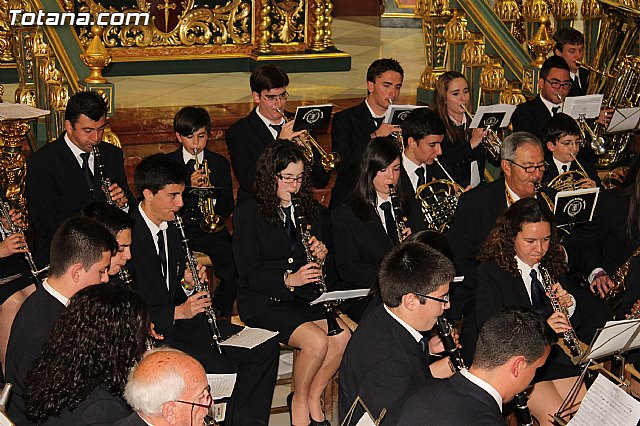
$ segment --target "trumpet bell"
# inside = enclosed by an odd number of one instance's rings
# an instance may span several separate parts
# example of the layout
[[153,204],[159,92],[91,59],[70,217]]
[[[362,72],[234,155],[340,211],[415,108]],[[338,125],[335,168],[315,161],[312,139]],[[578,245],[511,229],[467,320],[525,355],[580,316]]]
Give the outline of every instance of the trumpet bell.
[[420,200],[422,209],[423,217],[427,228],[441,233],[447,230],[457,207],[459,195],[464,189],[458,184],[447,180],[438,180],[421,185],[416,191],[416,199]]
[[492,156],[494,160],[498,161],[500,160],[501,152],[502,142],[495,131],[489,128],[488,134],[482,139],[482,143],[485,147],[488,153]]
[[620,166],[615,168],[608,171],[605,177],[602,178],[601,182],[602,186],[606,189],[610,189],[618,187],[622,185],[625,179],[628,172],[629,168],[628,166]]
[[210,233],[216,233],[221,231],[225,228],[225,224],[223,218],[218,215],[210,215],[202,217],[204,218],[200,223],[200,227],[203,232]]
[[580,184],[579,186],[578,181],[588,177],[582,171],[578,170],[570,170],[555,177],[549,182],[548,186],[558,191],[570,191],[580,189]]
[[335,152],[329,152],[322,156],[320,161],[323,169],[327,172],[334,170],[337,166],[340,163],[341,159],[339,154]]

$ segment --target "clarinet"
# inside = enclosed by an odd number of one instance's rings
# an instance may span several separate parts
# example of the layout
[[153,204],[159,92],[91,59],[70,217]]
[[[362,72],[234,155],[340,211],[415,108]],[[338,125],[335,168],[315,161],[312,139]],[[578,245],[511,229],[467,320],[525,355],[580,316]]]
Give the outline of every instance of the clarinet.
[[121,267],[118,273],[118,276],[121,281],[128,287],[132,287],[132,278],[128,270],[123,266],[124,267]]
[[[316,263],[322,267],[323,261],[321,261],[313,255],[309,242],[311,237],[310,233],[311,225],[307,223],[303,211],[300,198],[292,196],[291,200],[293,205],[296,216],[296,222],[303,246],[305,250],[307,261],[309,263]],[[329,302],[324,302],[323,306],[328,329],[327,336],[334,336],[344,331],[339,325],[336,318],[335,307]],[[321,270],[321,274],[318,279],[317,284],[321,293],[327,292],[327,289],[324,275]]]
[[402,242],[405,237],[403,232],[406,228],[406,218],[404,217],[397,192],[395,188],[392,184],[389,184],[389,194],[395,218],[397,234],[398,242]]
[[109,178],[105,176],[105,167],[101,160],[101,155],[99,150],[97,146],[94,146],[93,149],[95,168],[97,170],[101,184],[101,188],[105,196],[107,202],[112,205],[115,205],[115,203],[111,196],[109,188],[111,184]]
[[[185,254],[190,272],[191,272],[194,283],[194,292],[200,292],[205,291],[209,293],[209,287],[201,281],[198,274],[197,261],[188,244],[188,240],[185,234],[183,221],[179,214],[175,212],[174,223],[180,233],[181,241]],[[220,344],[221,340],[221,334],[218,328],[216,317],[212,306],[206,307],[204,313],[206,317],[213,344],[218,353],[223,354]]]
[[436,327],[438,334],[444,346],[446,352],[456,371],[459,371],[466,368],[464,361],[452,336],[452,327],[445,317],[441,316],[437,318]]
[[519,393],[514,397],[516,405],[516,415],[519,426],[533,426],[533,420],[530,411],[528,407],[528,397],[525,391]]

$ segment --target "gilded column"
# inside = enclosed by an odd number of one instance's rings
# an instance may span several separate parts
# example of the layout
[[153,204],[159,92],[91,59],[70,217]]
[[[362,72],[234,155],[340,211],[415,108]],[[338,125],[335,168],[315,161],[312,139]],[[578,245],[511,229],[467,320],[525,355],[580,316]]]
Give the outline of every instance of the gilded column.
[[323,29],[324,45],[326,49],[334,49],[334,43],[332,39],[332,31],[331,26],[333,19],[332,17],[333,5],[331,0],[324,0],[324,27]]
[[271,53],[273,50],[270,43],[271,35],[271,29],[270,31],[271,21],[270,15],[271,11],[270,0],[259,0],[258,10],[259,10],[257,18],[258,20],[257,28],[258,36],[256,46],[253,52],[257,54],[264,54]]
[[12,207],[20,210],[25,216],[26,212],[26,201],[24,197],[24,192],[26,168],[25,156],[22,152],[23,141],[25,140],[25,136],[30,129],[29,120],[7,120],[5,121],[0,121],[0,140],[2,144],[0,152],[0,184],[5,192],[4,195]]
[[464,73],[468,81],[471,98],[470,106],[473,111],[478,103],[480,86],[479,86],[478,82],[480,75],[480,69],[484,68],[490,61],[489,57],[485,53],[485,44],[482,34],[478,33],[471,33],[470,37],[467,40],[462,53],[462,62],[465,68]]
[[483,105],[492,105],[497,103],[501,92],[507,88],[508,83],[505,77],[505,72],[499,58],[491,57],[488,63],[482,70],[480,74],[481,101]]
[[509,27],[512,35],[522,44],[526,39],[522,14],[521,12],[522,4],[522,0],[496,0],[493,6],[493,11],[504,24]]
[[527,43],[535,59],[531,62],[531,66],[535,66],[537,68],[541,68],[549,53],[555,44],[555,43],[551,37],[548,29],[549,19],[546,15],[541,15],[538,21],[540,25],[538,30],[532,39]]
[[13,62],[15,58],[12,50],[11,39],[10,22],[8,13],[9,5],[7,0],[0,0],[0,62]]
[[577,15],[577,5],[575,0],[553,0],[552,7],[552,13],[556,21],[556,25],[557,29],[565,27],[571,27],[573,22]]
[[464,11],[455,9],[457,10],[453,10],[453,15],[449,22],[445,25],[445,38],[448,44],[447,65],[446,69],[462,72],[463,68],[461,59],[464,46],[469,35],[467,28],[467,20]]
[[585,42],[585,63],[590,63],[595,54],[601,19],[602,17],[602,11],[598,0],[583,0],[581,7],[581,13],[583,21],[583,27]]
[[522,7],[522,15],[526,24],[526,39],[528,40],[532,39],[539,27],[537,23],[541,16],[548,16],[550,12],[548,4],[545,0],[523,0]]
[[306,25],[311,29],[310,40],[308,44],[308,50],[312,52],[317,52],[325,50],[324,26],[325,20],[325,5],[324,0],[314,0],[307,5],[310,7],[308,15],[312,21]]
[[422,75],[419,88],[430,91],[434,89],[434,84],[438,77],[446,71],[447,61],[447,41],[445,37],[445,28],[452,15],[450,11],[448,0],[417,0],[415,13],[422,17],[422,22],[423,38],[425,49],[425,68]]

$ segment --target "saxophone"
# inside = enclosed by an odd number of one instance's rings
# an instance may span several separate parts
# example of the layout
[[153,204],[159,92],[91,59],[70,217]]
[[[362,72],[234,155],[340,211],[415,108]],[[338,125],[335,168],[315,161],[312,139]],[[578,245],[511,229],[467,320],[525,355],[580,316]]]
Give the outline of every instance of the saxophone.
[[[544,287],[545,291],[549,298],[554,312],[560,312],[564,314],[569,321],[568,311],[559,301],[552,290],[553,281],[547,269],[540,265],[539,268],[542,280],[541,281]],[[572,359],[572,361],[581,357],[585,353],[578,338],[573,328],[571,328],[563,333],[563,339],[566,344],[567,348],[563,348]]]
[[115,205],[115,201],[112,199],[111,194],[109,188],[111,184],[110,180],[105,174],[105,167],[101,159],[101,155],[98,146],[94,146],[93,149],[95,168],[98,172],[102,190],[105,196],[107,202],[112,205]]
[[[321,266],[324,262],[314,256],[309,243],[311,237],[310,233],[311,225],[307,223],[303,211],[300,198],[292,196],[291,200],[296,216],[296,222],[303,246],[304,247],[308,263],[315,263]],[[327,335],[332,336],[339,334],[344,331],[339,325],[336,318],[335,308],[331,302],[324,302],[323,305],[328,330]],[[324,275],[322,272],[319,278],[317,284],[321,293],[327,292],[327,288]]]
[[621,302],[621,297],[624,290],[626,289],[625,284],[625,280],[630,268],[630,264],[634,257],[640,255],[640,245],[623,264],[610,276],[613,286],[609,289],[605,295],[605,299],[610,306],[615,307]]
[[[174,217],[174,223],[180,233],[181,241],[186,258],[188,267],[191,273],[194,284],[194,292],[200,292],[205,291],[209,293],[209,289],[207,285],[200,280],[197,267],[197,261],[188,244],[188,239],[185,234],[183,221],[179,214],[175,212]],[[221,354],[223,353],[220,344],[222,339],[221,334],[218,328],[216,315],[211,305],[205,309],[204,313],[206,317],[214,348]]]
[[[202,220],[200,224],[200,228],[203,232],[212,233],[216,233],[222,231],[225,226],[223,218],[215,213],[213,198],[205,197],[198,197],[198,203],[202,216]],[[207,161],[205,158],[202,163],[198,161],[198,149],[194,147],[195,169],[197,170],[201,168],[201,164],[204,171],[205,187],[211,187],[210,172]]]
[[406,217],[404,217],[398,195],[394,185],[390,184],[388,186],[389,190],[389,194],[395,218],[397,234],[398,242],[402,242],[404,240],[405,236],[403,232],[406,228]]

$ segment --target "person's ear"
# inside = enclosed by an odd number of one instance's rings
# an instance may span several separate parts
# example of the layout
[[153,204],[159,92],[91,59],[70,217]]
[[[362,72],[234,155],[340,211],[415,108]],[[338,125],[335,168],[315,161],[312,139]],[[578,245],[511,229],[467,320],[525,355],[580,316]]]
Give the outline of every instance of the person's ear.
[[162,416],[165,421],[170,424],[177,424],[176,404],[174,401],[170,401],[163,404],[162,409]]

